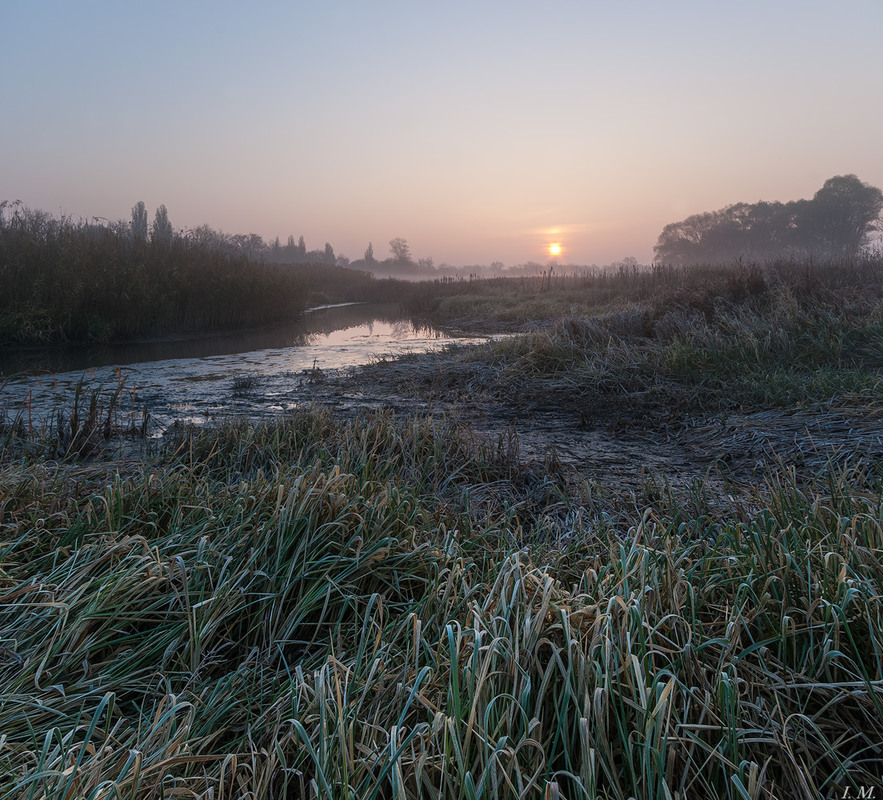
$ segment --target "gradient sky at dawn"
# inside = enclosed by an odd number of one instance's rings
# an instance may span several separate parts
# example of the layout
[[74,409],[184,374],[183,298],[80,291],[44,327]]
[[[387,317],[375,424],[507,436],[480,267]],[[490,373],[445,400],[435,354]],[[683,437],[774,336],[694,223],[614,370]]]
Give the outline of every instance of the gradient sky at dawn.
[[852,173],[883,188],[883,4],[882,0],[701,2],[238,2],[177,0],[145,3],[2,0],[0,44],[5,69],[0,88],[0,198],[75,217],[128,218],[133,203],[166,204],[176,229],[207,224],[234,233],[304,237],[310,250],[331,242],[336,251],[358,259],[371,240],[379,258],[386,255],[389,238],[405,237],[414,255],[452,264],[545,261],[550,241],[563,243],[562,261],[603,264],[631,255],[646,263],[664,224],[735,202],[808,198],[832,175]]

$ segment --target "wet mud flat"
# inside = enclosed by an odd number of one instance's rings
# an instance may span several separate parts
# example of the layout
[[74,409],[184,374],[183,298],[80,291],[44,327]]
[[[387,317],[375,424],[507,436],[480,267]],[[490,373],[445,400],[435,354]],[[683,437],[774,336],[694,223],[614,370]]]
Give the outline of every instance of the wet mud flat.
[[[451,334],[412,322],[399,308],[381,304],[347,304],[316,309],[297,325],[274,330],[199,339],[142,343],[132,350],[119,349],[109,352],[77,351],[46,360],[47,367],[0,372],[0,420],[22,419],[30,429],[49,426],[59,411],[66,414],[96,392],[115,409],[124,427],[141,421],[146,411],[149,416],[148,433],[158,437],[172,423],[206,424],[225,416],[259,416],[291,411],[304,403],[302,388],[329,374],[338,374],[374,360],[437,350],[451,343],[483,341],[487,336]],[[53,368],[59,363],[66,364],[67,370]]]
[[[81,393],[97,391],[116,404],[115,422],[120,430],[141,431],[156,441],[182,427],[211,425],[232,417],[261,421],[306,408],[323,408],[345,418],[384,410],[400,417],[444,416],[469,429],[478,442],[544,472],[555,471],[576,475],[601,490],[634,495],[654,481],[681,492],[698,483],[726,495],[765,479],[771,470],[791,469],[807,478],[844,462],[883,463],[883,417],[879,410],[853,408],[781,409],[721,414],[661,413],[638,397],[605,404],[578,402],[553,390],[509,386],[492,363],[461,358],[464,346],[441,342],[434,352],[392,354],[369,364],[323,369],[303,355],[299,363],[285,350],[152,364],[146,374],[144,365],[90,372],[82,377]],[[34,403],[34,392],[4,392],[6,420],[17,414],[29,425],[52,425],[52,417],[32,418],[28,402],[41,409],[70,407],[73,377],[61,382],[50,376],[39,381],[39,403]],[[138,445],[129,438],[121,448],[130,456],[137,454]]]
[[349,415],[388,408],[399,415],[447,415],[469,427],[479,439],[501,451],[516,453],[523,461],[574,470],[596,485],[633,492],[658,479],[678,490],[700,482],[725,493],[742,486],[755,485],[773,471],[793,469],[796,475],[808,478],[846,463],[883,464],[883,412],[859,408],[774,409],[741,413],[652,415],[623,406],[594,409],[590,415],[576,403],[498,390],[490,364],[470,364],[471,379],[451,382],[455,387],[438,389],[438,382],[420,380],[420,372],[436,372],[447,377],[463,367],[450,350],[321,376],[300,386],[301,403],[308,402]]

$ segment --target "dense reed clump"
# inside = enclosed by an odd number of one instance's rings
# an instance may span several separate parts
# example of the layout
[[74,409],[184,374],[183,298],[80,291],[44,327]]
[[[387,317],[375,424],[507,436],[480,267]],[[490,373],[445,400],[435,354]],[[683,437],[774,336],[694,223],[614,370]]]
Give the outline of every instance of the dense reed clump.
[[883,259],[879,254],[822,262],[781,260],[763,263],[711,264],[702,266],[676,267],[660,263],[645,268],[636,264],[557,275],[553,269],[542,275],[519,277],[479,278],[467,281],[426,281],[414,285],[406,297],[406,304],[413,312],[437,323],[470,325],[505,324],[520,326],[547,322],[566,316],[598,315],[634,304],[693,308],[706,314],[716,301],[743,302],[762,297],[779,286],[786,285],[800,298],[867,290],[880,299]]
[[493,319],[528,320],[527,312],[539,314],[527,332],[480,347],[463,349],[443,371],[435,364],[447,356],[424,357],[411,378],[439,392],[477,383],[501,397],[532,398],[595,411],[612,407],[652,411],[654,415],[739,408],[757,409],[835,401],[876,407],[883,392],[883,261],[870,259],[847,263],[822,265],[781,263],[749,268],[666,269],[564,279],[547,290],[524,294],[516,281],[507,285],[477,282],[472,294],[441,297],[437,319],[471,318],[472,313]]
[[[344,422],[315,409],[256,426],[236,421],[212,430],[179,430],[158,457],[120,469],[5,457],[0,477],[0,786],[9,798],[51,797],[628,798],[816,798],[878,785],[883,768],[883,498],[853,466],[828,471],[824,482],[798,483],[788,471],[770,475],[767,484],[699,509],[670,493],[605,515],[591,515],[552,473],[542,477],[560,491],[546,495],[557,513],[540,513],[517,494],[537,470],[497,443],[483,444],[452,420],[373,414]],[[482,500],[504,481],[514,494],[495,505]]]
[[25,343],[71,341],[108,341],[167,332],[257,325],[294,317],[306,306],[307,281],[287,267],[271,265],[180,235],[148,240],[134,237],[129,226],[122,223],[98,225],[66,218],[56,219],[42,212],[4,203],[0,208],[0,283],[4,290],[0,299],[0,343]]

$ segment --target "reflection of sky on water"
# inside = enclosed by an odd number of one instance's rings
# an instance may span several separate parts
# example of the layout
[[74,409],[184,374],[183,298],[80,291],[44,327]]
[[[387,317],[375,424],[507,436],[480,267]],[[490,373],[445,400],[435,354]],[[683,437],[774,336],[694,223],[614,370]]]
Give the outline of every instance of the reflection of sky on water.
[[363,347],[373,344],[412,342],[423,344],[430,341],[445,340],[449,338],[442,333],[426,327],[418,328],[409,320],[388,321],[374,320],[367,323],[323,333],[316,333],[308,335],[308,344],[313,347],[326,347],[332,352],[350,347]]
[[[314,367],[324,370],[344,369],[369,363],[376,359],[439,349],[449,344],[476,342],[474,337],[450,337],[433,329],[416,327],[407,319],[354,320],[351,310],[336,321],[343,325],[335,329],[329,320],[310,320],[311,331],[300,330],[295,337],[290,330],[276,346],[237,352],[207,354],[199,357],[176,357],[125,364],[107,364],[87,370],[77,369],[52,374],[16,375],[0,381],[0,410],[5,409],[8,417],[24,410],[34,419],[44,419],[55,408],[70,402],[78,382],[82,380],[88,388],[100,387],[104,393],[123,385],[124,408],[137,415],[146,404],[155,420],[164,425],[176,419],[200,422],[223,413],[245,414],[270,413],[295,407],[299,403],[298,392]],[[246,377],[255,384],[244,391],[236,386]],[[168,343],[174,353],[176,343]]]
[[0,355],[0,376],[8,377],[24,372],[58,373],[95,368],[176,359],[199,358],[279,348],[302,347],[322,343],[322,336],[329,336],[328,343],[345,345],[350,338],[361,341],[371,337],[393,341],[428,339],[444,336],[428,328],[416,328],[403,314],[399,304],[360,304],[333,306],[306,314],[296,322],[265,329],[218,333],[188,338],[182,336],[111,345],[77,345],[65,347],[25,348],[4,348]]

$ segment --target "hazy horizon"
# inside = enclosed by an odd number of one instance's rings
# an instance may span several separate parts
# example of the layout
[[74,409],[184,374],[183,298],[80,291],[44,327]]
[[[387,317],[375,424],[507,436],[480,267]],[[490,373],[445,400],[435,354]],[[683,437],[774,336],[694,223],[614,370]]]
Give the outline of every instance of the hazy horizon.
[[164,203],[176,229],[206,224],[230,233],[257,233],[269,240],[303,235],[310,250],[332,243],[336,253],[359,259],[370,241],[381,260],[392,237],[406,238],[414,255],[452,264],[545,262],[552,242],[561,243],[560,262],[605,264],[630,256],[646,263],[664,224],[733,203],[811,198],[828,177],[849,174],[883,187],[881,130],[879,30],[883,30],[883,5],[878,2],[698,4],[495,3],[434,5],[333,3],[309,5],[269,2],[249,8],[230,2],[153,3],[145,8],[102,2],[75,4],[36,1],[5,9],[0,44],[13,71],[0,88],[5,123],[0,131],[0,200],[20,200],[32,207],[79,217],[126,218],[139,199],[151,210]]

